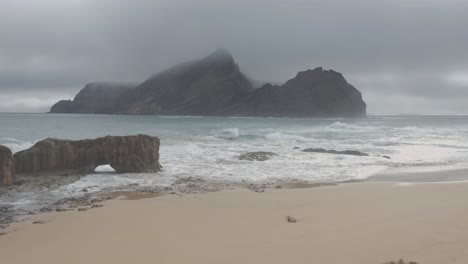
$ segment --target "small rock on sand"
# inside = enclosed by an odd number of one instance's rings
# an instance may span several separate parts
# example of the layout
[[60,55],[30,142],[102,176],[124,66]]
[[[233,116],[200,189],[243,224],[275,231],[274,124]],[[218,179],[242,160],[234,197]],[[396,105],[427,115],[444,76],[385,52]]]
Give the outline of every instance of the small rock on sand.
[[290,216],[287,216],[286,219],[288,223],[295,223],[298,221],[296,219]]

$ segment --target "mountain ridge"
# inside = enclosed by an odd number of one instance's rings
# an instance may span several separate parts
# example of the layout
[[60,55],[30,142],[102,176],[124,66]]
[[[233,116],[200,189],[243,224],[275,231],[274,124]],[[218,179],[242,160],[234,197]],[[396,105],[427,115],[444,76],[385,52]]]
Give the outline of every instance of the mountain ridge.
[[[51,108],[51,113],[66,112],[122,114],[161,115],[239,116],[311,117],[366,117],[366,106],[361,94],[355,87],[348,83],[341,73],[331,70],[325,70],[320,67],[298,72],[295,77],[287,81],[282,85],[276,85],[266,84],[258,88],[254,88],[249,78],[241,72],[232,55],[224,49],[220,49],[201,59],[182,63],[153,75],[138,85],[124,89],[116,89],[112,90],[101,85],[101,93],[88,93],[85,87],[75,98],[72,102],[60,101]],[[98,100],[92,98],[93,94],[98,94]],[[87,97],[90,102],[82,103]],[[106,102],[103,106],[99,101]]]

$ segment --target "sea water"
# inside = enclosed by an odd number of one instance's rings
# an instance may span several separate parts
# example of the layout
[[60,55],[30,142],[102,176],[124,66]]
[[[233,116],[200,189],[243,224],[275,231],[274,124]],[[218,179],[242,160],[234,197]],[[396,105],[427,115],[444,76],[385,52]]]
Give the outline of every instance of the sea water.
[[[147,134],[161,138],[160,161],[164,168],[162,172],[153,174],[118,174],[106,172],[99,172],[56,185],[21,191],[16,190],[1,196],[0,201],[19,208],[44,206],[61,198],[80,194],[85,187],[90,193],[125,186],[168,186],[178,178],[198,177],[210,180],[243,181],[302,180],[314,182],[333,182],[366,178],[397,169],[436,170],[450,168],[468,168],[468,116],[390,115],[371,115],[362,119],[296,118],[191,117],[177,116],[138,116],[59,114],[0,114],[0,144],[10,147],[14,152],[29,148],[37,141],[47,138],[77,139],[94,138],[107,135],[122,135]],[[367,153],[368,157],[310,153],[299,150],[306,148],[322,148],[338,150],[355,150]],[[264,162],[239,160],[238,155],[253,151],[267,151],[279,154]],[[383,155],[391,157],[387,160]]]

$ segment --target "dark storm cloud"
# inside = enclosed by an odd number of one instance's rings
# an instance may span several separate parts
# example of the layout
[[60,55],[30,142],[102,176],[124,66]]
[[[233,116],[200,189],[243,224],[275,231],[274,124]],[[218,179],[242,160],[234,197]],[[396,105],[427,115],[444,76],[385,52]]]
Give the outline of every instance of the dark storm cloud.
[[467,1],[406,0],[378,1],[373,0],[295,1],[268,1],[264,0],[224,1],[142,0],[138,1],[118,0],[2,0],[0,4],[0,100],[9,102],[0,104],[0,111],[46,111],[52,100],[62,97],[70,98],[88,81],[141,81],[152,74],[178,62],[203,56],[221,46],[232,52],[242,70],[254,79],[279,82],[292,78],[298,70],[320,66],[342,72],[348,80],[362,91],[369,106],[369,112],[468,112],[468,105],[461,100],[468,97],[468,34],[465,28],[468,24]]

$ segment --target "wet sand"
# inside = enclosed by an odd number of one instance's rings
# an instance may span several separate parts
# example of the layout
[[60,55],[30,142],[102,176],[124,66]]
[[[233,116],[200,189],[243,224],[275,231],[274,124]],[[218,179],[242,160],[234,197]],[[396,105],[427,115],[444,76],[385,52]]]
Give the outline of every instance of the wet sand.
[[[352,183],[335,186],[301,189],[270,189],[260,193],[249,191],[244,189],[183,196],[172,195],[138,200],[114,200],[106,202],[104,207],[82,212],[67,212],[38,215],[33,220],[11,225],[9,230],[16,230],[0,237],[0,253],[1,263],[16,264],[34,263],[41,264],[69,264],[98,263],[102,264],[145,263],[337,263],[376,264],[403,259],[423,264],[468,264],[468,183],[403,185],[384,183]],[[296,219],[295,223],[287,222],[287,216]]]
[[440,182],[457,182],[468,181],[468,168],[452,169],[445,169],[435,170],[429,167],[430,170],[426,171],[422,168],[416,168],[417,170],[413,171],[403,168],[399,170],[396,170],[374,176],[367,179],[364,181],[379,182],[402,182],[417,183]]

